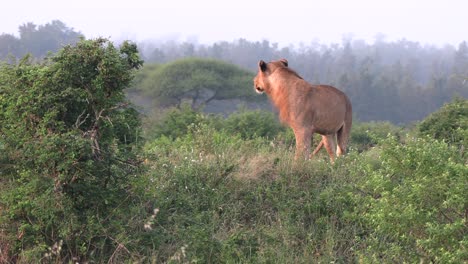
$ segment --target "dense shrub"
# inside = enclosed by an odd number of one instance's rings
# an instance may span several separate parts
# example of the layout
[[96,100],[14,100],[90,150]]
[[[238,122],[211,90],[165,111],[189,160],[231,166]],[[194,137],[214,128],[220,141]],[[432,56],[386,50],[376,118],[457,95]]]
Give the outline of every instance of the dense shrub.
[[431,139],[417,138],[408,141],[404,144],[399,143],[393,137],[381,142],[380,164],[379,168],[368,166],[369,162],[361,157],[353,174],[357,181],[356,186],[358,190],[356,198],[360,207],[360,213],[358,217],[366,224],[368,229],[361,257],[371,262],[405,262],[464,263],[468,258],[467,250],[468,242],[467,214],[468,208],[468,168],[465,161],[457,150],[443,142]]
[[273,138],[287,129],[279,123],[274,113],[262,110],[247,110],[243,108],[224,119],[221,115],[212,115],[203,113],[197,110],[192,109],[189,104],[182,104],[180,108],[170,108],[161,113],[158,117],[148,121],[147,125],[148,137],[152,139],[164,136],[173,139],[187,135],[191,126],[202,124],[206,124],[217,130],[222,130],[231,135],[238,135],[245,139],[253,139],[258,137]]
[[388,122],[354,122],[352,128],[350,138],[350,147],[360,152],[367,150],[377,145],[379,140],[383,139],[390,135],[393,136],[400,137],[401,132],[401,128],[398,127]]
[[0,185],[0,224],[2,237],[6,236],[10,261],[30,263],[42,261],[62,262],[107,261],[114,250],[120,248],[126,237],[118,237],[128,219],[133,194],[129,190],[139,166],[140,123],[138,113],[126,103],[123,91],[130,83],[134,72],[141,64],[135,45],[125,42],[118,48],[105,39],[83,40],[75,46],[67,46],[41,64],[33,64],[26,58],[16,65],[2,65],[0,69],[0,143],[2,163],[7,159],[5,168],[2,164]]
[[[173,107],[165,110],[160,113],[156,116],[150,117],[152,119],[147,119],[146,125],[147,137],[151,139],[158,138],[164,136],[173,139],[184,136],[184,135],[188,134],[189,127],[194,125],[206,122],[210,122],[210,116],[202,114],[202,113],[191,108],[189,104],[182,104],[180,108]],[[214,116],[213,119],[214,122]]]
[[242,138],[247,139],[252,139],[258,137],[272,138],[276,136],[281,132],[285,131],[285,126],[281,125],[278,120],[274,113],[268,111],[262,110],[254,110],[240,109],[239,111],[230,115],[225,121],[223,127],[225,130],[233,134],[239,134]]
[[468,145],[468,100],[458,97],[450,103],[446,104],[423,120],[418,126],[419,132],[422,135],[428,135],[435,138],[457,146],[463,150]]

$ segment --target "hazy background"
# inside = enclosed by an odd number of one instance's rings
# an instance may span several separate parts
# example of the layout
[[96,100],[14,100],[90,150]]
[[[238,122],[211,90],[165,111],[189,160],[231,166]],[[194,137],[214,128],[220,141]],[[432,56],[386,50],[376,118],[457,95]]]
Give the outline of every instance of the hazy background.
[[129,39],[140,41],[163,39],[207,44],[222,40],[231,41],[240,38],[255,41],[266,39],[284,46],[315,41],[323,43],[340,43],[343,37],[351,37],[372,42],[377,34],[382,33],[386,41],[393,41],[403,39],[441,46],[446,44],[457,45],[468,36],[468,2],[461,0],[447,0],[443,1],[427,0],[401,0],[383,1],[363,0],[347,1],[343,0],[311,1],[290,0],[286,1],[247,0],[228,1],[208,0],[189,1],[185,0],[153,1],[135,0],[131,1],[113,0],[98,1],[94,0],[70,1],[51,0],[35,1],[18,0],[2,2],[2,14],[0,18],[0,33],[18,34],[18,26],[28,22],[43,24],[58,19],[88,37],[110,37],[114,40]]
[[[82,35],[87,38],[106,37],[117,43],[125,39],[136,41],[145,64],[129,94],[135,103],[149,110],[162,107],[158,101],[170,102],[188,98],[198,102],[193,93],[180,94],[172,98],[161,98],[156,91],[174,89],[157,84],[159,78],[166,78],[170,73],[158,75],[158,66],[185,65],[189,77],[204,63],[192,61],[188,58],[214,59],[235,65],[249,72],[236,79],[235,85],[221,83],[227,79],[212,72],[214,67],[221,73],[223,66],[210,61],[209,72],[199,77],[204,80],[209,74],[215,80],[222,80],[209,90],[206,83],[196,84],[197,78],[188,79],[191,88],[201,87],[206,89],[200,93],[207,96],[204,111],[229,114],[247,100],[253,101],[248,106],[272,108],[260,102],[262,98],[252,91],[252,79],[260,59],[268,61],[287,57],[290,66],[309,82],[334,85],[350,96],[356,118],[362,121],[384,120],[399,124],[406,124],[420,120],[457,96],[468,98],[468,14],[468,5],[461,0],[433,1],[337,1],[285,1],[243,0],[225,3],[211,0],[189,1],[176,0],[146,3],[140,0],[130,1],[81,1],[65,2],[50,0],[29,3],[21,0],[2,4],[0,20],[0,59],[12,60],[21,58],[28,53],[39,60],[49,53],[58,51],[63,45],[76,43]],[[233,86],[228,99],[212,91]],[[222,97],[212,99],[207,90]],[[186,84],[178,84],[179,89]]]

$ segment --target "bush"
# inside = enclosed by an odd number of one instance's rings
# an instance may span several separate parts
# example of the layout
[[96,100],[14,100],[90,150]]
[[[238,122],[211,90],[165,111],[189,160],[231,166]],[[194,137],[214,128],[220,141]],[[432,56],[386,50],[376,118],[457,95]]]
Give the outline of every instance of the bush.
[[287,129],[280,124],[274,114],[270,112],[261,110],[249,110],[242,108],[238,111],[225,118],[218,115],[211,115],[203,113],[197,110],[192,109],[189,104],[182,104],[180,108],[170,108],[166,110],[158,116],[153,116],[147,123],[148,137],[153,139],[163,136],[174,139],[187,135],[191,126],[205,124],[217,130],[221,130],[233,136],[238,135],[242,138],[247,140],[259,137],[268,138],[273,138]]
[[420,135],[424,136],[428,135],[436,139],[443,140],[448,143],[456,145],[462,150],[467,146],[468,140],[468,100],[458,97],[450,103],[444,105],[437,111],[431,114],[422,121],[418,126],[418,128]]
[[405,145],[401,144],[394,138],[390,138],[382,142],[380,157],[381,163],[379,167],[369,166],[366,160],[361,159],[358,166],[358,170],[353,173],[356,178],[358,190],[356,198],[360,207],[358,217],[368,227],[368,232],[361,258],[366,259],[371,262],[409,262],[462,263],[468,259],[468,255],[466,249],[468,245],[467,213],[468,207],[468,182],[466,176],[468,172],[465,161],[456,149],[442,142],[431,139],[418,138],[410,140]]
[[105,39],[83,40],[75,46],[67,46],[41,64],[32,64],[27,57],[17,65],[3,65],[0,69],[0,128],[1,146],[10,168],[2,172],[0,199],[0,224],[8,239],[10,261],[31,262],[79,262],[91,260],[99,262],[110,257],[113,251],[120,248],[126,237],[119,237],[119,233],[125,228],[134,194],[130,192],[132,181],[139,168],[140,128],[138,113],[125,102],[123,90],[129,85],[134,72],[141,64],[135,45],[125,42],[118,48]]
[[157,115],[149,117],[153,119],[147,119],[147,129],[148,136],[147,138],[151,139],[158,138],[164,136],[169,138],[174,139],[181,137],[188,134],[190,126],[206,122],[209,122],[210,116],[205,115],[199,111],[193,110],[189,104],[182,104],[180,108],[173,107],[165,110],[161,113]]
[[400,138],[401,128],[397,127],[389,122],[354,122],[352,128],[350,138],[350,147],[360,152],[367,150],[377,145],[380,140],[387,138],[388,135],[394,136]]
[[274,113],[268,111],[262,110],[255,110],[239,109],[241,110],[230,115],[225,121],[223,127],[225,130],[232,134],[238,134],[244,139],[252,139],[258,137],[270,138],[271,139],[276,136],[281,132],[285,131],[286,128],[280,124]]

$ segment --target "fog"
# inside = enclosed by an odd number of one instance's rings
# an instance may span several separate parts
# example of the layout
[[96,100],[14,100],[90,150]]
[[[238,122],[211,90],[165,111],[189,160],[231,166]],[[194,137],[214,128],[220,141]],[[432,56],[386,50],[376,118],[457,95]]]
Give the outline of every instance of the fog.
[[343,37],[351,37],[373,42],[376,35],[385,36],[385,41],[393,41],[403,39],[441,46],[446,44],[457,45],[468,37],[468,2],[461,0],[415,0],[411,1],[403,0],[382,1],[362,0],[351,1],[341,0],[313,1],[300,0],[276,1],[258,0],[254,1],[242,0],[228,2],[211,0],[189,1],[185,0],[155,1],[136,0],[132,1],[89,1],[63,1],[55,0],[33,1],[17,0],[19,1],[3,1],[0,19],[0,33],[18,34],[18,26],[28,22],[44,24],[56,19],[62,21],[88,37],[109,37],[114,40],[131,39],[136,41],[173,40],[179,42],[187,41],[208,44],[218,41],[230,41],[241,38],[253,41],[267,40],[285,46],[314,42],[331,43],[341,43]]

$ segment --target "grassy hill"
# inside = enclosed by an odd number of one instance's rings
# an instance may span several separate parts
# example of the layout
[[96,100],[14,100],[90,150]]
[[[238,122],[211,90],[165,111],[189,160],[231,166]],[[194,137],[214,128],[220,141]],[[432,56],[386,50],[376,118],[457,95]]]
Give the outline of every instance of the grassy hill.
[[[148,171],[140,187],[147,196],[147,215],[143,228],[152,249],[143,254],[157,261],[220,263],[288,263],[342,262],[432,262],[454,263],[467,259],[466,250],[468,232],[466,224],[467,193],[468,189],[466,160],[460,149],[430,138],[408,135],[386,123],[356,124],[353,133],[354,143],[349,154],[339,159],[333,166],[324,152],[310,161],[296,161],[292,160],[293,146],[290,133],[286,129],[271,137],[249,137],[213,123],[206,117],[190,125],[185,135],[172,139],[170,135],[161,135],[146,144]],[[242,121],[237,128],[242,131]]]

